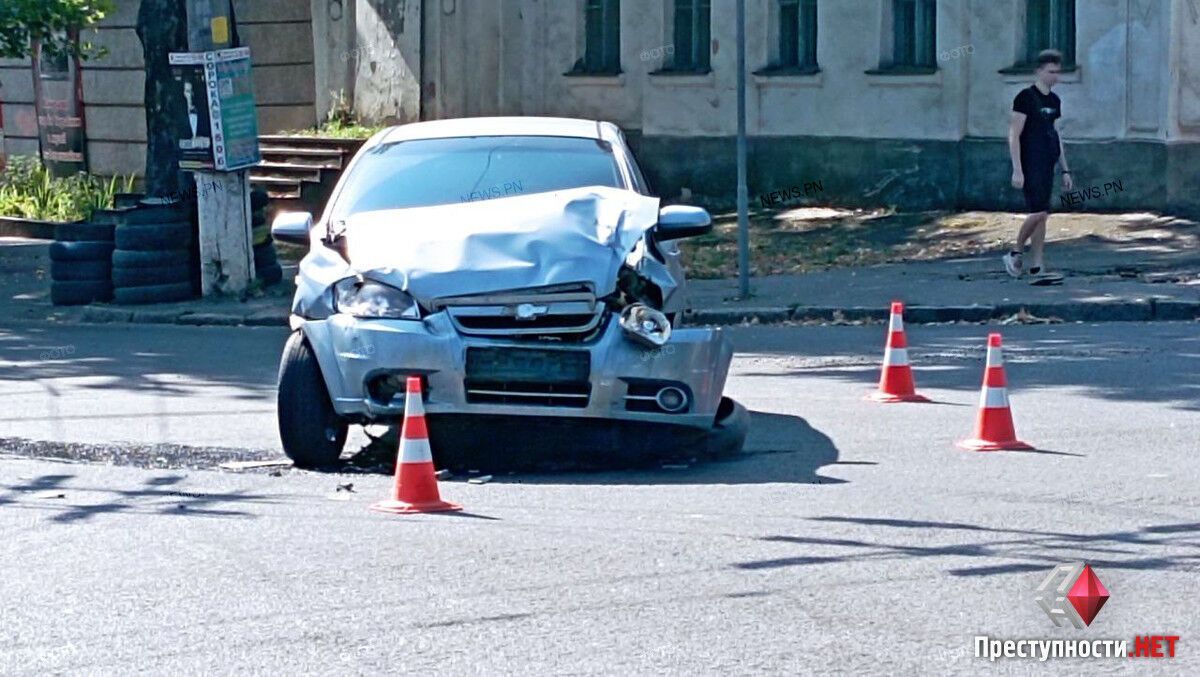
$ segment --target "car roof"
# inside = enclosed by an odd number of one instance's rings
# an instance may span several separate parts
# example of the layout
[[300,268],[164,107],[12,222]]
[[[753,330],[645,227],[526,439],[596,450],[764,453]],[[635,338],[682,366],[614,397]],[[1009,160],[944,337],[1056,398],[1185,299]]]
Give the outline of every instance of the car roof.
[[420,139],[449,138],[479,136],[547,136],[601,139],[612,142],[620,141],[620,130],[610,122],[583,119],[550,117],[476,117],[420,122],[391,127],[378,133],[370,145]]

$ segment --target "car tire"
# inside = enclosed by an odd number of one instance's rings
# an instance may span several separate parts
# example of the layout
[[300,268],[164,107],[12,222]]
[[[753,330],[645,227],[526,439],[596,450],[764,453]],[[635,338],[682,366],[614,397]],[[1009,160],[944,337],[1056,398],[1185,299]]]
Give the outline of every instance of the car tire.
[[177,203],[162,205],[149,205],[142,203],[136,208],[129,211],[123,218],[123,223],[130,225],[150,225],[188,221],[188,216],[181,203]]
[[116,287],[131,287],[152,286],[186,282],[190,282],[190,269],[185,266],[168,266],[164,267],[114,267],[111,273],[112,281]]
[[257,247],[265,245],[271,242],[270,228],[265,223],[261,225],[255,225],[252,230],[252,242],[253,246]]
[[714,420],[714,424],[706,439],[706,450],[709,455],[716,458],[726,458],[741,454],[744,447],[744,443],[749,429],[750,419],[749,413],[742,404],[728,397],[722,397]]
[[141,286],[117,287],[114,292],[113,296],[116,303],[124,305],[140,305],[181,301],[193,298],[193,290],[191,282],[161,284]]
[[114,247],[113,242],[97,241],[82,241],[60,242],[52,242],[49,248],[49,254],[51,261],[67,262],[90,261],[98,261],[107,260],[112,254]]
[[269,195],[266,190],[259,188],[255,188],[251,190],[250,197],[250,201],[252,210],[257,212],[265,209],[269,203]]
[[278,262],[271,265],[256,269],[256,278],[264,285],[270,286],[278,283],[282,280],[283,274],[282,267]]
[[54,305],[82,305],[97,301],[106,301],[111,299],[113,290],[111,282],[104,280],[91,280],[87,281],[52,281],[51,286],[51,300]]
[[180,222],[145,225],[132,225],[128,224],[117,226],[115,233],[116,249],[128,251],[156,251],[170,249],[183,249],[191,246],[192,232],[191,224],[185,221]]
[[51,280],[56,281],[96,281],[109,282],[111,275],[111,263],[107,260],[99,260],[95,261],[75,261],[71,262],[57,261],[51,261]]
[[277,406],[279,432],[284,452],[299,468],[319,468],[333,466],[340,457],[348,432],[348,422],[336,414],[317,360],[302,332],[296,331],[290,337],[285,346],[280,365]]
[[118,249],[112,252],[112,263],[115,268],[155,268],[181,266],[190,266],[190,252],[186,249],[170,249],[155,251],[131,251]]
[[112,242],[114,238],[114,226],[110,223],[88,222],[66,223],[56,225],[54,229],[54,236],[56,241],[65,242],[92,241]]
[[272,243],[268,242],[267,244],[253,247],[253,252],[254,262],[256,269],[266,268],[278,264],[277,254]]

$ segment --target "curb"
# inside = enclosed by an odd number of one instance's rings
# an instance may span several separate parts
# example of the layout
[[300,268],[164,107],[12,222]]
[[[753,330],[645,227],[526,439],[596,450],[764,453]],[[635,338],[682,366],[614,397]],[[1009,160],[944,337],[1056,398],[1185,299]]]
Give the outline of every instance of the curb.
[[[958,322],[978,323],[1007,318],[1023,311],[1033,316],[1066,322],[1129,322],[1152,321],[1187,321],[1200,319],[1200,301],[1170,300],[1148,300],[1144,301],[1104,301],[1065,303],[1045,303],[956,306],[906,306],[904,318],[907,324],[928,324]],[[789,307],[702,309],[685,312],[683,319],[685,325],[706,325],[768,324],[786,321],[842,321],[885,322],[889,315],[889,308],[862,306],[841,307],[796,305]]]
[[[904,319],[907,324],[932,324],[958,322],[977,323],[1008,318],[1023,311],[1035,317],[1066,322],[1111,322],[1188,321],[1200,319],[1200,301],[1170,300],[1111,301],[953,306],[906,306]],[[681,324],[688,326],[758,324],[776,324],[784,322],[883,322],[888,319],[889,307],[853,306],[845,307],[796,305],[763,307],[702,309],[685,311]],[[285,310],[259,310],[247,313],[135,310],[101,306],[84,307],[79,320],[86,323],[172,324],[190,326],[224,326],[289,327],[289,312]]]

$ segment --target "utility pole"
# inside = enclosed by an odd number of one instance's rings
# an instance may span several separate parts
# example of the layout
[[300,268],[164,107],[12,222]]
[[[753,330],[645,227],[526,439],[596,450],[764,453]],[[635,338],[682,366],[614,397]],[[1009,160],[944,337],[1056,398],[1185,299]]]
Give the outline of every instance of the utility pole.
[[[249,174],[248,169],[220,170],[194,169],[195,188],[199,215],[199,242],[203,294],[243,294],[255,278],[252,242]],[[233,48],[235,29],[230,0],[187,0],[188,49],[192,53],[208,53]],[[211,115],[212,143],[219,151],[226,142],[219,115]],[[213,108],[210,99],[218,94],[211,84],[208,94],[195,91],[196,105],[208,106],[211,113],[218,113],[219,109]],[[205,59],[205,67],[213,84],[217,67],[211,59]]]
[[746,67],[745,0],[737,0],[736,7],[737,77],[737,138],[736,142],[737,172],[738,251],[739,287],[739,298],[746,299],[750,297],[749,278],[749,268],[750,264],[749,247],[746,118]]

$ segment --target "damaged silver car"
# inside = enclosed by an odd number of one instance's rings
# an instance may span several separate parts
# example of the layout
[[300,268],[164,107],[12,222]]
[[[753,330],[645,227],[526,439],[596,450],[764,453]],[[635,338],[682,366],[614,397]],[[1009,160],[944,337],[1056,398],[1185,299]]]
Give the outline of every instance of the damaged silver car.
[[304,213],[282,213],[271,227],[275,239],[310,246],[300,265],[292,311],[293,332],[284,349],[279,377],[278,420],[284,452],[300,466],[326,466],[340,458],[350,424],[391,423],[403,414],[406,377],[421,377],[434,454],[442,464],[449,458],[514,462],[520,457],[624,459],[734,453],[741,449],[749,422],[745,408],[722,395],[732,354],[731,341],[717,328],[677,328],[683,306],[684,276],[676,240],[710,231],[709,213],[697,207],[663,206],[651,194],[620,130],[612,123],[556,118],[476,118],[419,123],[390,128],[372,137],[349,164],[319,222]]

